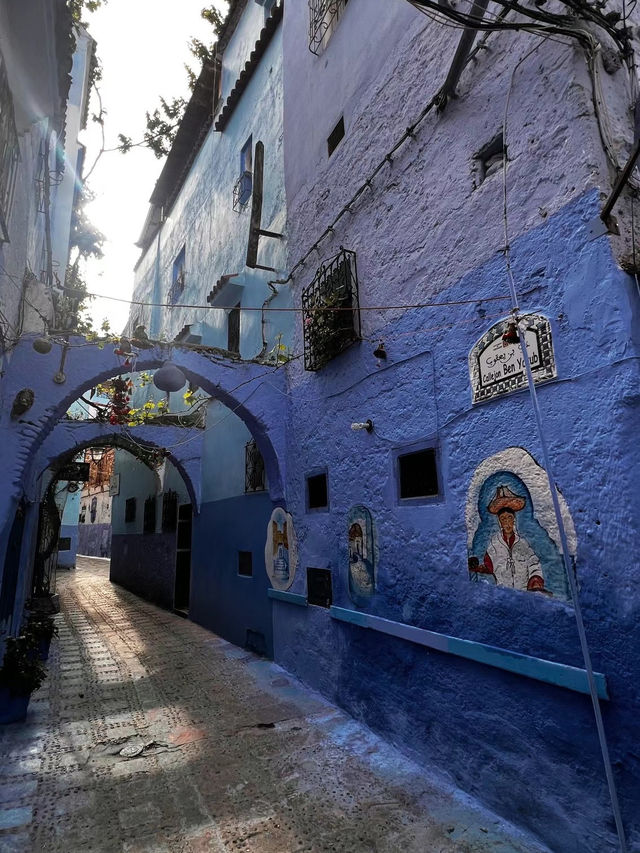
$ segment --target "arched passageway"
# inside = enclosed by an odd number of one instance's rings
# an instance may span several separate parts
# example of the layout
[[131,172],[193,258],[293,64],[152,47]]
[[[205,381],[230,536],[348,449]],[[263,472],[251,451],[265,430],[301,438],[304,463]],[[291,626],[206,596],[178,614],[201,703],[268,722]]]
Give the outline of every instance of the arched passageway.
[[[217,351],[172,350],[172,359],[192,382],[213,398],[224,413],[215,422],[237,432],[236,456],[231,462],[219,437],[224,431],[194,430],[186,442],[183,429],[175,426],[141,426],[133,429],[96,422],[73,422],[63,418],[70,405],[88,388],[133,368],[123,365],[110,344],[101,349],[75,338],[66,353],[54,350],[44,357],[34,352],[28,339],[17,347],[2,385],[5,404],[0,421],[0,435],[11,460],[8,489],[0,498],[0,554],[4,554],[10,539],[12,514],[21,497],[28,501],[18,585],[14,611],[21,609],[28,587],[27,576],[33,561],[43,471],[61,464],[87,446],[110,446],[122,449],[169,448],[167,458],[183,480],[193,520],[191,583],[191,617],[240,645],[250,645],[270,655],[272,648],[271,606],[266,593],[268,582],[264,567],[264,535],[273,505],[284,505],[282,464],[285,420],[282,413],[283,372],[274,366],[228,360]],[[114,561],[127,566],[128,577],[139,568],[136,591],[166,607],[173,607],[173,588],[166,584],[162,596],[150,584],[152,555],[167,551],[159,542],[156,550],[150,547],[152,535],[163,536],[161,516],[155,534],[126,528],[115,542]],[[245,446],[258,448],[266,474],[263,490],[247,495],[244,482]],[[134,370],[154,370],[169,356],[166,346],[141,351]],[[10,417],[10,403],[23,388],[27,376],[33,396],[32,405],[18,417]],[[136,497],[144,503],[151,495]],[[165,490],[157,497],[162,505]],[[123,582],[124,573],[113,579]]]

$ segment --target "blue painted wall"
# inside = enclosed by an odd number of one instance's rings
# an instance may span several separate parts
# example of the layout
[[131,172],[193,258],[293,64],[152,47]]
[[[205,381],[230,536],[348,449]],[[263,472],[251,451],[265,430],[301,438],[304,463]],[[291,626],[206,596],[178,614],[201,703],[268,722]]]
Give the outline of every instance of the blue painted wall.
[[[348,594],[347,513],[356,502],[369,507],[379,530],[378,588],[365,610],[385,618],[583,668],[572,606],[555,598],[470,582],[467,569],[465,507],[472,474],[484,459],[510,446],[526,448],[539,462],[541,454],[528,393],[517,393],[473,407],[466,358],[477,338],[495,322],[496,305],[481,303],[481,296],[505,287],[504,259],[498,255],[439,294],[440,301],[479,300],[444,312],[437,308],[408,311],[379,330],[389,355],[378,367],[369,341],[354,346],[315,375],[294,367],[289,416],[290,454],[299,462],[288,479],[288,507],[296,520],[301,564],[290,592],[306,594],[306,566],[332,570],[334,605],[354,609]],[[627,828],[637,839],[640,772],[635,749],[640,733],[636,710],[640,669],[634,650],[640,642],[637,592],[630,574],[638,541],[640,448],[634,438],[638,425],[638,306],[633,281],[615,266],[607,241],[587,242],[585,223],[598,212],[597,193],[580,198],[512,244],[513,271],[526,297],[525,310],[544,313],[552,322],[558,379],[538,388],[539,398],[558,483],[573,515],[578,537],[577,569],[582,606],[595,669],[606,674],[612,699],[602,707]],[[275,660],[404,749],[447,770],[456,784],[564,852],[616,850],[603,768],[589,698],[332,620],[324,608],[302,608],[274,601]],[[394,459],[398,452],[426,446],[437,446],[443,494],[436,500],[413,506],[400,504]],[[306,511],[305,476],[323,466],[329,471],[329,511]],[[350,431],[350,422],[373,419],[373,433]],[[359,286],[365,294],[369,281],[363,276]]]
[[[268,494],[263,492],[202,504],[198,518],[194,520],[193,538],[190,618],[239,646],[248,646],[263,654],[273,657],[271,602],[267,595],[269,583],[264,564],[265,533],[273,506]],[[249,578],[238,574],[238,554],[239,550],[252,552],[253,575]]]

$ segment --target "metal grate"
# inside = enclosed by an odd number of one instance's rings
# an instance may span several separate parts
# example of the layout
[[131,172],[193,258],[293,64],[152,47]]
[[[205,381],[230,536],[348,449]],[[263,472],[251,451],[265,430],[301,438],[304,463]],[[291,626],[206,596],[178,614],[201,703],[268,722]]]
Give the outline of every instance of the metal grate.
[[252,171],[244,171],[240,176],[236,182],[233,189],[233,210],[239,213],[246,209],[251,197],[252,191]]
[[146,499],[144,504],[143,527],[143,533],[148,534],[155,533],[156,527],[156,496],[151,496]]
[[265,469],[263,457],[254,439],[251,439],[245,446],[245,493],[264,491],[266,487]]
[[329,35],[334,24],[343,10],[347,0],[309,0],[309,50],[317,56],[321,51],[325,38]]
[[178,496],[175,491],[170,490],[163,494],[162,515],[162,532],[171,532],[175,531],[177,527],[178,511]]
[[336,257],[318,269],[313,281],[302,293],[305,370],[316,372],[360,337],[360,324],[356,256],[354,252],[342,249]]
[[18,137],[15,124],[13,101],[4,63],[0,57],[0,243],[9,241],[8,224],[13,197],[14,188],[20,156]]

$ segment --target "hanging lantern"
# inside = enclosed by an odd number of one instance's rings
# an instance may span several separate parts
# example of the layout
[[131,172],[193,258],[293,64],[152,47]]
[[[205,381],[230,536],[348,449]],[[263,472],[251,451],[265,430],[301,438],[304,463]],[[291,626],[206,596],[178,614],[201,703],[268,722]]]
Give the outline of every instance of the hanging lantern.
[[506,331],[503,333],[502,338],[503,346],[507,347],[506,346],[519,343],[519,337],[516,324],[517,323],[513,322],[508,324]]
[[156,371],[153,376],[153,384],[160,390],[166,392],[175,392],[181,389],[186,384],[187,380],[182,371],[174,364],[170,361],[166,361],[161,368]]
[[50,352],[52,348],[52,343],[50,339],[45,336],[36,338],[33,342],[33,349],[40,354],[46,354]]

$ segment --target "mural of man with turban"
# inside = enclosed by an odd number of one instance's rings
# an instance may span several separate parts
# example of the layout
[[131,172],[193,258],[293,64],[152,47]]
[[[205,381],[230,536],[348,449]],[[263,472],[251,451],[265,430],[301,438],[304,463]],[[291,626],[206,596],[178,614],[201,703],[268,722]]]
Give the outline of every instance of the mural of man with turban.
[[519,536],[516,526],[516,513],[522,510],[526,502],[525,498],[516,494],[507,486],[498,486],[494,497],[488,505],[489,512],[497,517],[499,530],[491,537],[481,565],[475,557],[473,567],[470,563],[470,570],[479,574],[491,575],[497,585],[523,590],[551,594],[545,589],[544,578],[539,558],[526,540]]

